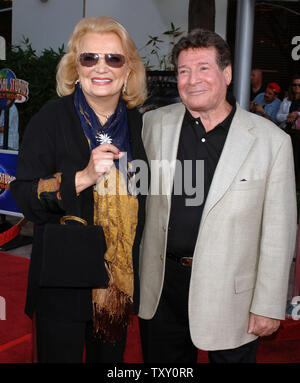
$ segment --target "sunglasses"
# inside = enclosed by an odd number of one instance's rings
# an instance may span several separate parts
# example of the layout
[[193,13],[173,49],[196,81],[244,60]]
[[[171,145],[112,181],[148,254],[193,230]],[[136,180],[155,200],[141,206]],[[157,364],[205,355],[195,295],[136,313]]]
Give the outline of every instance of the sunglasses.
[[296,83],[295,83],[293,84],[292,85],[292,86],[299,87],[300,87],[300,84]]
[[98,62],[101,56],[103,57],[104,55],[105,62],[109,67],[116,68],[120,68],[124,65],[125,61],[125,59],[124,55],[120,54],[110,53],[103,54],[99,53],[87,53],[85,52],[80,54],[79,59],[80,64],[85,67],[90,67],[95,66]]

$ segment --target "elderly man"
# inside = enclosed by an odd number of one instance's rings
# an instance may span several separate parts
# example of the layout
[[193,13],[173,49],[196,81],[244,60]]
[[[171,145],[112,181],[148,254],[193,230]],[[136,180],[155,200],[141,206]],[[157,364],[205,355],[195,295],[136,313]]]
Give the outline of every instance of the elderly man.
[[296,204],[292,149],[289,136],[268,120],[242,109],[234,102],[230,103],[225,97],[232,77],[230,51],[225,41],[215,33],[201,29],[193,31],[177,43],[173,50],[173,60],[178,76],[178,89],[182,102],[145,113],[142,136],[151,166],[161,164],[159,171],[151,172],[151,186],[155,185],[156,193],[152,189],[147,201],[147,215],[140,262],[141,300],[139,315],[144,362],[154,362],[197,362],[197,349],[208,350],[210,362],[255,362],[258,337],[271,334],[278,329],[281,320],[285,318],[286,299],[290,264],[295,247],[296,227]]
[[257,95],[254,99],[252,103],[250,103],[250,110],[255,113],[260,115],[276,123],[277,123],[277,114],[280,108],[281,102],[278,98],[280,91],[280,87],[277,83],[273,82],[268,84],[265,92]]
[[250,100],[253,101],[253,100],[259,93],[263,93],[265,91],[266,87],[264,83],[263,82],[263,74],[261,70],[256,68],[251,71],[251,89]]

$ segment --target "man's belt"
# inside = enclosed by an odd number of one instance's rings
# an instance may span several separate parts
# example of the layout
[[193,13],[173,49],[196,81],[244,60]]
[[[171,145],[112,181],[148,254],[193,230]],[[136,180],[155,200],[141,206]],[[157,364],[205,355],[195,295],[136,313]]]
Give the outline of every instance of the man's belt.
[[177,262],[183,266],[187,267],[191,267],[192,266],[193,258],[191,257],[184,257],[178,256],[172,253],[168,253],[166,254],[167,258],[171,259]]

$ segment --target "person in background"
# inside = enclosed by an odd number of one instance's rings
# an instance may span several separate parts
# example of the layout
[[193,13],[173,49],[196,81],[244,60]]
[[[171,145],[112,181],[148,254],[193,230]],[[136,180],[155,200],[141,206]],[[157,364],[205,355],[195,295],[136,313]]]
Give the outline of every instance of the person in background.
[[264,93],[261,93],[256,96],[253,101],[250,105],[250,111],[254,113],[258,114],[276,123],[277,123],[277,113],[279,109],[281,102],[278,98],[280,91],[280,87],[277,83],[273,82],[268,84],[266,89]]
[[300,184],[300,139],[299,135],[300,123],[300,74],[295,74],[292,78],[290,85],[288,89],[288,96],[284,98],[281,104],[277,114],[277,119],[280,125],[279,126],[286,131],[290,135],[292,140],[294,157],[295,173],[297,188]]
[[[142,104],[146,97],[146,81],[145,70],[135,45],[125,28],[113,18],[104,17],[84,18],[77,24],[69,41],[66,53],[59,63],[57,74],[57,91],[60,99],[47,103],[31,120],[25,131],[19,154],[16,180],[10,184],[11,192],[20,210],[35,225],[25,312],[36,319],[37,354],[39,362],[82,362],[84,345],[86,350],[86,362],[122,363],[126,340],[126,327],[129,313],[137,312],[139,304],[139,280],[138,276],[139,246],[143,226],[145,197],[131,191],[130,186],[134,187],[134,173],[130,165],[135,158],[147,161],[141,137],[142,118],[136,107]],[[82,288],[74,286],[63,288],[40,287],[43,246],[43,234],[47,223],[59,223],[62,216],[69,215],[71,211],[81,211],[81,217],[90,225],[102,226],[105,237],[107,250],[104,256],[109,282],[107,288]],[[104,191],[117,178],[121,180],[115,193]],[[118,161],[127,153],[127,161]]]
[[264,92],[266,88],[265,84],[263,82],[263,74],[261,70],[259,69],[253,69],[251,72],[251,89],[250,100],[253,101],[256,96],[260,93]]
[[[8,141],[8,149],[18,150],[19,148],[19,121],[18,110],[15,104],[15,102],[9,109],[9,120]],[[0,114],[0,146],[3,147],[4,141],[4,132],[5,116],[5,112],[3,109]]]
[[281,104],[276,117],[279,123],[287,122],[288,125],[292,126],[300,116],[300,74],[295,74],[292,79],[290,85],[288,89],[288,96],[284,98]]
[[285,316],[288,284],[291,261],[294,254],[297,225],[296,198],[292,147],[290,137],[270,121],[243,109],[235,102],[226,99],[227,90],[232,78],[230,50],[226,42],[213,31],[198,29],[180,39],[173,49],[172,60],[177,73],[178,89],[182,102],[144,113],[142,136],[149,162],[162,164],[158,171],[151,171],[151,184],[154,188],[147,197],[145,226],[142,240],[140,266],[141,303],[139,312],[142,347],[145,363],[196,363],[198,349],[207,350],[210,362],[217,363],[255,362],[258,338],[275,333]]

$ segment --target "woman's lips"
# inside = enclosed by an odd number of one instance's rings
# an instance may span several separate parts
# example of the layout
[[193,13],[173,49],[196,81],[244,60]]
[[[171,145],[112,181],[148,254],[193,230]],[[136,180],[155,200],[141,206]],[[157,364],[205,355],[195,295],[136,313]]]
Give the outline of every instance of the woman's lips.
[[93,78],[91,79],[93,84],[102,85],[106,85],[112,82],[112,79],[108,78]]

